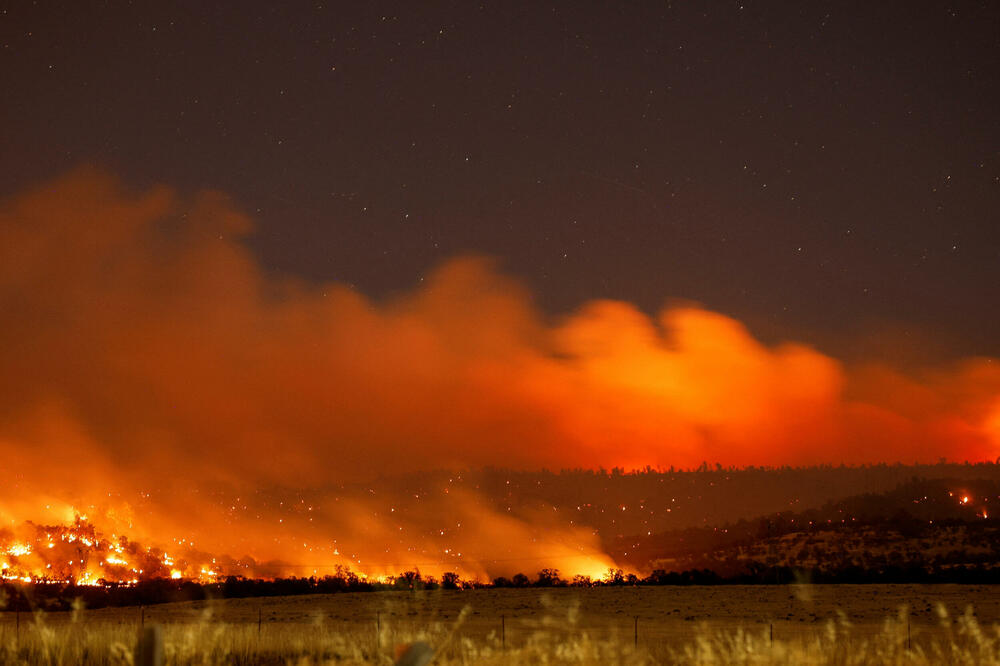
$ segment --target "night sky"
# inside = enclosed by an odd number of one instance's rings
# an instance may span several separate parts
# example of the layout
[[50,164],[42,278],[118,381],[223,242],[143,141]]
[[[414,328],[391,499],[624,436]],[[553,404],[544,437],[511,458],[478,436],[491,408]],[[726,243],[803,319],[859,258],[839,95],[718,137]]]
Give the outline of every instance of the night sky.
[[377,299],[411,288],[434,267],[459,254],[483,254],[498,258],[500,269],[526,282],[544,312],[562,314],[593,298],[623,299],[651,312],[673,299],[690,300],[740,319],[765,341],[798,338],[844,358],[884,356],[901,363],[1000,353],[1000,3],[845,2],[413,3],[174,3],[13,3],[0,10],[0,193],[7,197],[86,163],[107,169],[136,189],[163,182],[188,192],[209,188],[227,192],[258,224],[250,244],[264,266],[275,273],[346,282]]

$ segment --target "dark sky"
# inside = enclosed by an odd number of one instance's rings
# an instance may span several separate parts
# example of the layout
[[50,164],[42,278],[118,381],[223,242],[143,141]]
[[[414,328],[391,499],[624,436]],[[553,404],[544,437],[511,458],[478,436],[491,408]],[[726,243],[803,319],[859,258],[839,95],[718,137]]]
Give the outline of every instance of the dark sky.
[[542,309],[560,314],[591,298],[618,297],[653,312],[669,299],[690,299],[744,320],[763,339],[802,338],[843,357],[880,354],[908,358],[1000,353],[1000,3],[887,2],[353,3],[246,3],[7,3],[0,16],[0,191],[7,196],[86,162],[109,169],[137,188],[159,181],[190,191],[211,187],[230,192],[259,225],[251,244],[265,266],[279,272],[347,281],[376,298],[412,286],[432,267],[459,253],[486,253],[531,287]]

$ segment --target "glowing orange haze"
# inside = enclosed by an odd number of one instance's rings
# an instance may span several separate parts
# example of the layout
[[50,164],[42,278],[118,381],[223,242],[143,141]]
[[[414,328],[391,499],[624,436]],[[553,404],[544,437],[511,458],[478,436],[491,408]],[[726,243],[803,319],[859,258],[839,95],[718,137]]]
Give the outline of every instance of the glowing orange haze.
[[[175,533],[197,537],[199,547],[308,562],[309,555],[288,553],[289,533],[280,546],[261,522],[242,527],[239,542],[224,520],[188,494],[162,492],[139,517],[129,498],[149,488],[225,488],[247,493],[259,485],[310,487],[402,471],[494,465],[518,468],[696,466],[704,460],[739,465],[995,459],[1000,451],[1000,364],[983,358],[907,374],[876,363],[851,368],[802,344],[762,345],[735,319],[693,306],[667,308],[652,319],[624,301],[593,301],[555,322],[533,309],[530,294],[482,258],[458,258],[438,268],[417,290],[379,304],[343,284],[316,284],[265,274],[240,239],[251,231],[251,222],[218,192],[185,198],[164,187],[131,194],[101,171],[80,170],[3,203],[0,215],[0,454],[5,476],[0,495],[0,525],[30,520],[66,520],[69,506],[89,507],[109,525],[123,525],[162,546]],[[530,524],[497,514],[471,496],[463,519],[482,525],[461,564],[439,568],[495,575],[505,568],[482,564],[502,545],[502,553],[593,573],[608,564],[590,531],[541,519]],[[371,518],[369,499],[356,497],[324,510],[322,524],[351,541],[355,553],[380,553],[383,532],[399,533],[391,520]],[[436,529],[433,504],[415,531]],[[422,563],[433,548],[414,535]]]

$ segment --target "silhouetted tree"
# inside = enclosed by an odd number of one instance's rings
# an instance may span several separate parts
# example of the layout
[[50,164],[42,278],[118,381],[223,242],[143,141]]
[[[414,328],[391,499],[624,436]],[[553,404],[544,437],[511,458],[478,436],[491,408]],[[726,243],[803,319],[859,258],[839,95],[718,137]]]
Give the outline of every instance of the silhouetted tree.
[[442,588],[451,590],[458,589],[461,585],[461,580],[458,574],[453,572],[446,572],[442,575],[441,584]]
[[623,585],[625,581],[624,573],[622,569],[609,568],[607,572],[604,576],[602,582],[607,585]]
[[535,583],[536,586],[541,587],[563,586],[565,583],[559,576],[559,572],[557,569],[549,568],[545,568],[538,573],[538,577]]

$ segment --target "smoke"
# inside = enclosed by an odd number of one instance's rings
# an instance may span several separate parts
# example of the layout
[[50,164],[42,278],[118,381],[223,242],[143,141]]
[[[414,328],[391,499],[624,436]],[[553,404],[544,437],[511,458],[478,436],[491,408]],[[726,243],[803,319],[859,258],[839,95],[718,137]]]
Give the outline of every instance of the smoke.
[[[877,362],[848,366],[803,344],[763,345],[735,319],[691,305],[666,308],[653,319],[624,301],[594,301],[556,322],[534,309],[528,292],[484,258],[460,257],[439,267],[417,289],[382,303],[339,283],[314,283],[266,273],[241,241],[253,226],[223,194],[211,192],[187,198],[165,187],[130,193],[106,173],[84,168],[2,203],[0,215],[0,458],[5,463],[0,519],[64,520],[79,506],[162,540],[164,534],[198,534],[199,546],[235,549],[266,557],[281,556],[295,539],[278,520],[279,508],[253,506],[253,522],[217,510],[208,488],[246,499],[261,487],[318,488],[400,472],[497,466],[520,468],[698,466],[702,461],[749,465],[994,459],[1000,452],[1000,365],[992,359],[971,359],[943,368],[902,371]],[[567,549],[601,560],[593,534],[550,518],[519,522],[471,496],[462,503],[465,523],[466,571],[491,573],[510,569],[483,565],[500,543],[511,557],[532,558]],[[376,553],[401,527],[374,510],[370,496],[326,502],[311,522],[366,544],[365,556]],[[414,558],[440,560],[443,547],[426,539],[438,529],[441,508],[430,503],[407,517]]]

